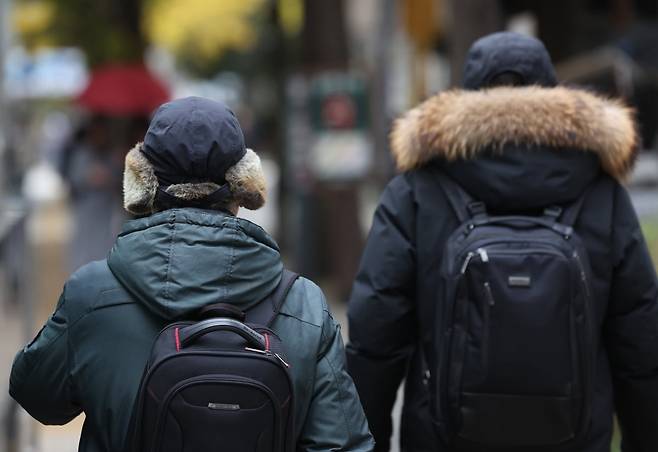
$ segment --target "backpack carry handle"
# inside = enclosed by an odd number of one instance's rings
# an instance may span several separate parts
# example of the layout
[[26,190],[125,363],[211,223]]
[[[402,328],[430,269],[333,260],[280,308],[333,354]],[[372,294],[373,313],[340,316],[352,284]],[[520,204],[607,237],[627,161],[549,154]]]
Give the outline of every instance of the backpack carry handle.
[[244,323],[246,315],[243,311],[230,304],[224,303],[216,303],[210,305],[204,306],[199,312],[197,316],[201,319],[216,318],[232,318]]
[[262,335],[237,320],[226,318],[214,318],[199,322],[193,325],[181,329],[179,334],[182,348],[188,345],[201,336],[214,331],[229,331],[237,334],[244,338],[251,346],[261,349],[265,349],[265,340]]
[[543,217],[531,217],[506,215],[504,216],[494,216],[481,219],[475,219],[472,223],[474,226],[489,225],[501,223],[510,226],[540,225],[553,230],[564,236],[571,236],[573,233],[573,229],[571,226],[565,225],[554,220],[548,220]]

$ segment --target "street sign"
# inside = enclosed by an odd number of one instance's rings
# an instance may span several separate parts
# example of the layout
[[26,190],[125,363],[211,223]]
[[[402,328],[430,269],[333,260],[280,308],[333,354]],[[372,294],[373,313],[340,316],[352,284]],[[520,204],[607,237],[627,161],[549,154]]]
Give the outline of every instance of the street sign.
[[365,81],[354,75],[342,73],[326,73],[318,76],[311,81],[309,97],[309,108],[312,132],[311,144],[307,159],[307,166],[317,181],[354,181],[367,175],[372,165],[373,152],[369,129],[368,99]]

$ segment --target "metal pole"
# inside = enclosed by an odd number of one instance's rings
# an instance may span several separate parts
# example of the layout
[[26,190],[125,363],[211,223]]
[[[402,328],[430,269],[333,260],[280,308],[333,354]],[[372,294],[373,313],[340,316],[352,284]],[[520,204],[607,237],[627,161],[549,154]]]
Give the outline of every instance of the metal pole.
[[375,163],[374,173],[378,182],[386,181],[392,171],[388,149],[389,116],[388,103],[389,74],[391,70],[390,65],[390,55],[393,38],[395,34],[397,6],[396,0],[383,0],[379,9],[379,18],[377,26],[377,34],[378,38],[375,47],[376,58],[374,66],[372,97],[371,97],[373,130],[375,150],[377,157]]
[[467,51],[475,40],[485,35],[502,29],[503,23],[503,16],[498,0],[451,0],[450,4],[451,8],[453,26],[451,32],[451,86],[459,85],[462,77],[462,71]]
[[[11,199],[7,192],[9,189],[8,172],[6,167],[8,147],[10,143],[9,103],[5,80],[6,62],[8,50],[12,42],[12,34],[10,18],[13,7],[13,0],[0,0],[0,205],[2,209],[3,221],[11,223],[10,230],[6,231],[7,236],[0,238],[4,242],[2,246],[3,256],[9,277],[7,281],[10,287],[12,302],[20,305],[23,312],[23,329],[26,341],[31,335],[33,328],[33,315],[31,294],[28,288],[28,266],[26,260],[26,253],[27,245],[25,233],[25,218],[24,205],[15,199]],[[14,400],[7,398],[3,419],[4,447],[8,452],[18,452],[21,445],[19,440],[19,436],[24,436],[26,442],[20,450],[35,450],[36,442],[36,431],[32,425],[28,426],[25,435],[20,434],[21,426],[19,421],[20,417],[18,406]]]
[[5,88],[5,64],[10,33],[9,25],[9,20],[12,0],[0,0],[0,204],[6,195],[5,192],[7,185],[5,165],[5,156],[8,138],[7,129],[7,98]]

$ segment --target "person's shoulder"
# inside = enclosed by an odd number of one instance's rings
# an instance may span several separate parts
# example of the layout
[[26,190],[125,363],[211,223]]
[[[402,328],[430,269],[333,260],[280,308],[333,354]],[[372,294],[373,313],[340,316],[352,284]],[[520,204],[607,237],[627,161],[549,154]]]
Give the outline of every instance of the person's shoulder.
[[106,259],[90,262],[82,266],[71,275],[66,284],[68,288],[87,291],[86,293],[95,292],[116,285],[117,282],[112,273],[107,263]]
[[324,322],[329,313],[329,309],[324,295],[320,287],[310,280],[300,275],[291,288],[286,300],[281,309],[280,314],[294,318],[309,325],[322,328]]
[[73,321],[89,312],[102,306],[120,301],[132,301],[130,297],[111,272],[106,260],[100,260],[86,264],[73,273],[66,283],[64,289],[65,304],[69,317],[69,321]]
[[614,224],[624,224],[630,221],[632,224],[634,219],[634,208],[631,199],[630,194],[624,185],[620,181],[606,173],[602,173],[586,190],[587,194],[586,203],[599,207],[611,208],[613,220]]
[[398,201],[414,199],[418,198],[420,193],[430,191],[432,194],[435,190],[439,190],[439,172],[442,171],[441,166],[439,162],[432,161],[423,165],[397,174],[390,179],[385,188],[382,194],[381,200]]
[[428,168],[424,167],[416,169],[397,174],[390,179],[386,186],[386,190],[392,190],[396,191],[403,190],[408,190],[412,189],[415,185],[418,178],[422,177],[429,172]]

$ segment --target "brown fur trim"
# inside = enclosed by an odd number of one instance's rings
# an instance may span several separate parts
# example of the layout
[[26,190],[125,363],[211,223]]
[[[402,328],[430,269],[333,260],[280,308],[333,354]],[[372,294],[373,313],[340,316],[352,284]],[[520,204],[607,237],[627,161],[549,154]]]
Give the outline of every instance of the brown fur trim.
[[533,87],[502,87],[476,91],[452,90],[441,93],[427,100],[395,121],[390,137],[392,152],[399,170],[404,171],[419,167],[436,157],[452,160],[473,158],[484,149],[500,149],[507,144],[577,149],[594,152],[599,156],[603,169],[617,179],[624,179],[631,170],[639,147],[639,139],[634,118],[634,112],[619,101],[607,99],[582,90],[561,87],[547,88]]
[[[212,209],[221,208],[236,212],[238,205],[253,210],[260,208],[265,203],[266,184],[259,157],[254,151],[248,149],[244,157],[236,164],[227,170],[225,177],[232,194],[232,198],[223,203],[207,207]],[[156,208],[154,204],[157,191],[159,185],[152,166],[148,160],[141,152],[142,143],[138,143],[126,156],[123,184],[124,190],[124,208],[129,212],[135,215],[145,215],[155,212]],[[210,182],[188,183],[170,185],[165,191],[179,198],[187,200],[193,200],[205,197],[219,188],[218,184]]]
[[[220,188],[220,185],[212,182],[207,182],[203,183],[187,183],[170,185],[165,191],[178,198],[186,200],[193,200],[200,199],[211,194]],[[232,197],[219,203],[208,206],[211,209],[224,209],[233,212],[237,212],[239,206],[237,201]]]
[[214,192],[220,188],[218,184],[210,182],[203,183],[189,183],[169,185],[165,191],[178,198],[186,200],[193,200],[200,199]]
[[266,191],[266,183],[259,156],[252,150],[248,148],[245,154],[240,161],[226,171],[225,178],[235,198],[239,205],[251,210],[255,210],[261,207],[265,203]]
[[125,165],[123,181],[124,203],[124,208],[130,213],[137,215],[142,215],[152,213],[154,201],[158,186],[158,182],[151,164],[141,152],[142,143],[139,143],[128,152],[125,159]]

